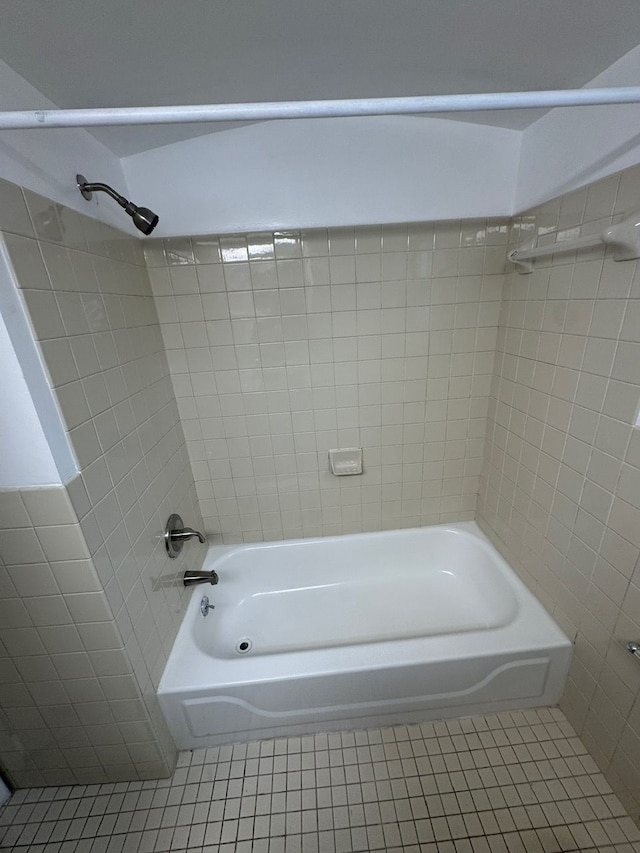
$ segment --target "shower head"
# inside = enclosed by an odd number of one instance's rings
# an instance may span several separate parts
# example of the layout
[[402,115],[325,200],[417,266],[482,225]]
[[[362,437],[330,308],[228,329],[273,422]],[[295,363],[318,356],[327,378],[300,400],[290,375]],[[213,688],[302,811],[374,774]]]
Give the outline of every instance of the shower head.
[[89,183],[83,175],[77,174],[76,179],[78,188],[83,197],[87,200],[91,200],[93,192],[98,191],[102,191],[108,194],[124,209],[126,213],[132,217],[135,227],[147,236],[153,231],[159,221],[159,217],[152,211],[149,208],[137,206],[115,191],[108,185],[101,183]]

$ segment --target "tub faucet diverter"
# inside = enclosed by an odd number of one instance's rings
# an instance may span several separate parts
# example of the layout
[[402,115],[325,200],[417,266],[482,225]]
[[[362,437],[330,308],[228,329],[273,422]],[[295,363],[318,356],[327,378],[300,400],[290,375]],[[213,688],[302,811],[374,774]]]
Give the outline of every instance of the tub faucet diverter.
[[180,515],[173,513],[169,518],[165,527],[164,534],[165,547],[170,558],[176,558],[180,553],[185,541],[196,536],[200,543],[204,544],[206,540],[203,534],[189,527],[185,527],[182,519]]

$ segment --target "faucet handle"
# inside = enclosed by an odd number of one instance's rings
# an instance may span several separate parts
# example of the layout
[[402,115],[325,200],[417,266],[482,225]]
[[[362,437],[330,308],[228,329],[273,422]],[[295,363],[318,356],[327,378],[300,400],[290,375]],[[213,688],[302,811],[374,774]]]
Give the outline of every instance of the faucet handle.
[[174,530],[171,534],[172,541],[177,541],[181,540],[185,541],[193,537],[197,537],[200,543],[204,544],[206,540],[203,534],[189,527],[186,527],[181,530]]
[[185,527],[182,519],[180,515],[173,513],[169,518],[165,527],[164,535],[165,547],[170,558],[176,558],[181,551],[185,541],[193,537],[197,537],[200,543],[204,544],[206,540],[203,534],[189,527]]

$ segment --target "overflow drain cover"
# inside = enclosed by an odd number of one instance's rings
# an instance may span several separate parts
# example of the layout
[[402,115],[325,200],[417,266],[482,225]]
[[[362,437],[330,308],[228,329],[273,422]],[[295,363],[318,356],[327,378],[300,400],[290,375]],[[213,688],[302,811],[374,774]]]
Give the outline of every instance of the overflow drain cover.
[[251,639],[247,638],[241,638],[236,644],[235,649],[238,654],[246,654],[250,651],[252,647],[252,643]]

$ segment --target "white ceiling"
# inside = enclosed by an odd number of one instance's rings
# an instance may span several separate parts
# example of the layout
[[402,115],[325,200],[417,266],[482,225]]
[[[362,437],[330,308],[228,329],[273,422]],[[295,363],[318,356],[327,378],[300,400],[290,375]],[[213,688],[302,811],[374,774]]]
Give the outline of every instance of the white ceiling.
[[[60,107],[124,106],[387,96],[581,87],[640,42],[640,0],[358,0],[323,0],[313,3],[296,0],[136,0],[14,0],[1,6],[0,57]],[[120,157],[223,128],[219,125],[95,129],[94,134]],[[466,115],[466,120],[522,129],[541,114],[535,111]]]

